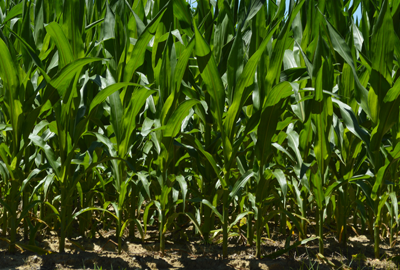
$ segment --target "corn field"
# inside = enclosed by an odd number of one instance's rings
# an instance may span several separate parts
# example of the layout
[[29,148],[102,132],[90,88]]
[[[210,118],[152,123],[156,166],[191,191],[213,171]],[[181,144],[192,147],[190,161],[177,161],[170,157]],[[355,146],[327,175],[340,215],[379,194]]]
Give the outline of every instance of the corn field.
[[[247,245],[255,247],[257,258],[265,256],[262,249],[263,239],[273,231],[298,240],[294,245],[287,245],[279,254],[311,241],[319,241],[319,253],[324,254],[325,235],[332,234],[345,246],[351,232],[372,236],[375,258],[381,257],[379,245],[383,238],[395,245],[399,230],[400,88],[400,0],[297,0],[285,1],[263,0],[198,0],[194,6],[183,0],[0,0],[0,240],[8,242],[11,254],[20,249],[46,253],[38,244],[37,237],[55,232],[59,238],[59,253],[65,252],[65,241],[77,234],[90,240],[100,230],[115,230],[119,253],[126,237],[146,242],[148,226],[157,226],[160,252],[164,254],[166,239],[200,240],[206,244],[221,244],[223,257],[228,257],[228,240],[244,236]],[[353,14],[361,7],[362,15],[356,19]]]

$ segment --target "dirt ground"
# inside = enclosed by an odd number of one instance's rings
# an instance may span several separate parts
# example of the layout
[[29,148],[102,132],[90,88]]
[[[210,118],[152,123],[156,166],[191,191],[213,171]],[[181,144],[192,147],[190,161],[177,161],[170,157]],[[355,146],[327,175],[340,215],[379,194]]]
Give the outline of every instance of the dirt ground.
[[[38,255],[29,251],[19,251],[14,256],[7,252],[7,242],[0,242],[0,270],[13,269],[29,270],[76,269],[138,269],[142,270],[153,269],[210,269],[217,270],[234,269],[241,270],[248,269],[283,270],[298,269],[360,269],[400,269],[400,261],[396,261],[396,256],[400,255],[400,245],[396,243],[393,248],[389,248],[387,240],[382,239],[381,248],[381,260],[374,260],[373,247],[373,242],[371,238],[364,236],[353,236],[349,238],[347,249],[337,242],[336,238],[328,235],[325,241],[325,259],[318,257],[318,240],[314,241],[298,247],[275,259],[268,259],[267,255],[284,248],[285,238],[278,236],[263,240],[263,247],[264,258],[259,260],[255,258],[255,247],[249,247],[237,239],[231,239],[228,259],[222,259],[222,250],[221,245],[205,245],[200,242],[170,242],[167,235],[166,253],[163,257],[158,251],[158,242],[148,241],[144,243],[131,243],[127,238],[123,243],[122,255],[118,255],[114,237],[110,233],[109,237],[100,237],[92,240],[74,239],[74,243],[67,241],[65,254],[58,254],[58,238],[54,235],[37,242],[38,246],[52,252],[47,255]],[[291,244],[297,239],[294,235]]]

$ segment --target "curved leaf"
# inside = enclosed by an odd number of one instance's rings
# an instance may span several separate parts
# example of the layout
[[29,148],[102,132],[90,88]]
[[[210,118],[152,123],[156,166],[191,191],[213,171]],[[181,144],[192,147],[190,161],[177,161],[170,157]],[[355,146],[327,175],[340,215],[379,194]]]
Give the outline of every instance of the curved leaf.
[[101,61],[104,59],[98,58],[83,58],[75,61],[71,62],[60,70],[53,79],[49,82],[58,92],[61,97],[64,97],[66,91],[70,85],[71,82],[74,78],[78,71],[80,71],[83,66],[96,61]]
[[251,170],[249,170],[236,181],[234,186],[232,190],[229,195],[230,199],[232,200],[237,194],[241,188],[243,188],[254,174],[255,173]]
[[175,137],[179,132],[183,121],[188,114],[190,109],[195,105],[200,103],[200,101],[192,99],[190,100],[184,101],[174,112],[167,122],[164,132],[164,137]]
[[58,49],[59,59],[60,59],[59,66],[61,68],[72,62],[73,62],[74,58],[71,46],[68,40],[59,24],[55,22],[52,22],[45,27],[47,32],[51,37],[53,41],[56,45]]

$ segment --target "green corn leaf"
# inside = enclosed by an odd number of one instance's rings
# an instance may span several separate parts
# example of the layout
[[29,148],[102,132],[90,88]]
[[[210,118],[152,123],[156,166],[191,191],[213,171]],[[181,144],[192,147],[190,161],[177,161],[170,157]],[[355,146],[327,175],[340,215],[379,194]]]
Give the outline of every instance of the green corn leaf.
[[125,229],[129,222],[134,222],[134,220],[132,219],[127,219],[122,225],[120,231],[119,237],[123,237],[123,236]]
[[90,63],[97,62],[95,61],[100,61],[103,59],[97,58],[84,58],[71,62],[60,70],[56,75],[49,83],[51,85],[56,89],[61,97],[63,97],[67,93],[67,89],[69,88],[72,81],[78,72],[80,72],[82,67]]
[[196,45],[195,50],[198,64],[199,68],[202,78],[207,86],[207,91],[211,97],[213,106],[211,106],[211,109],[213,116],[222,132],[222,124],[224,108],[225,100],[225,92],[221,78],[217,66],[216,61],[213,55],[209,46],[206,41],[200,33],[195,25],[195,35]]
[[16,5],[8,12],[6,17],[4,19],[2,23],[3,24],[5,24],[12,19],[20,15],[22,15],[23,10],[23,6],[25,2],[22,1]]
[[29,137],[33,144],[42,149],[48,161],[55,173],[57,177],[60,177],[61,175],[60,169],[61,165],[57,160],[57,158],[52,148],[47,144],[45,142],[40,136],[31,134]]
[[211,154],[209,152],[205,151],[200,141],[197,139],[191,136],[186,134],[182,134],[183,137],[190,143],[192,147],[194,147],[201,152],[210,164],[212,167],[217,176],[221,182],[223,186],[223,187],[227,187],[227,184],[225,180],[220,174],[220,169],[219,169],[215,160]]
[[110,85],[100,91],[94,98],[91,102],[90,105],[89,111],[89,115],[95,107],[102,103],[106,98],[115,92],[121,89],[122,88],[129,86],[139,86],[140,88],[140,85],[132,83],[116,83],[111,85]]
[[184,0],[176,0],[172,1],[173,5],[173,9],[174,15],[179,22],[182,31],[184,31],[186,35],[190,37],[193,36],[193,32],[191,28],[192,23],[191,25],[192,16],[190,13],[190,7],[188,2]]
[[174,137],[179,133],[182,123],[184,119],[188,114],[189,110],[195,105],[200,103],[200,101],[191,99],[184,102],[177,108],[168,121],[165,128],[164,133],[164,137]]
[[85,31],[88,31],[104,22],[105,21],[104,17],[103,19],[98,20],[86,26],[85,27]]
[[390,83],[392,82],[393,59],[394,55],[395,34],[393,26],[393,22],[392,17],[390,13],[389,0],[384,0],[377,19],[373,27],[372,34],[371,44],[372,62],[372,68],[376,70]]
[[141,172],[140,171],[137,175],[140,181],[141,181],[148,197],[149,198],[151,198],[150,189],[150,187],[149,189],[151,183],[150,183],[147,178],[149,176]]
[[[389,89],[390,86],[386,83],[384,83],[385,86],[381,88],[378,92],[383,91],[379,94],[381,97],[377,96],[370,99],[377,103],[376,104],[378,120],[377,119],[376,125],[371,134],[371,148],[376,151],[379,149],[383,136],[391,129],[394,124],[398,122],[398,117],[400,101],[399,94],[400,96],[400,80],[398,79],[393,87]],[[385,81],[374,69],[372,73],[378,77],[374,81],[382,80]],[[384,97],[382,102],[382,95],[386,92]],[[372,93],[377,88],[374,88],[374,90],[370,90]],[[370,97],[374,96],[371,92],[370,96]],[[371,79],[373,78],[371,75]]]
[[41,72],[42,74],[48,82],[52,79],[46,74],[44,66],[41,60],[32,47],[19,35],[11,29],[8,30],[23,44],[25,48],[32,58],[32,59],[37,66]]
[[249,60],[244,68],[242,73],[238,80],[234,94],[233,101],[229,109],[226,117],[224,123],[224,129],[228,132],[229,138],[233,138],[235,132],[234,125],[237,120],[240,110],[247,99],[249,95],[244,93],[246,87],[247,87],[252,83],[254,79],[254,75],[259,61],[271,38],[274,33],[278,27],[278,23],[270,30],[267,36],[261,44],[259,48],[252,56]]
[[60,59],[59,64],[59,68],[63,68],[74,60],[73,52],[71,46],[60,25],[55,22],[52,22],[45,27],[47,32],[51,37],[53,41],[56,45],[58,49],[59,59]]
[[202,233],[200,225],[197,221],[195,217],[194,217],[192,213],[186,212],[185,214],[193,223],[197,229],[200,233],[201,236],[204,240],[204,237]]
[[83,30],[83,20],[84,2],[80,0],[71,0],[64,3],[63,22],[64,25],[63,30],[71,45],[72,54],[75,60],[84,57],[85,54],[81,31]]
[[336,30],[330,23],[327,19],[326,21],[328,30],[332,44],[334,50],[344,59],[347,64],[351,67],[355,81],[355,96],[358,102],[361,106],[367,115],[370,115],[370,110],[368,104],[368,92],[365,88],[361,83],[357,74],[353,59],[351,55],[351,51],[344,39],[340,35]]
[[[288,145],[295,153],[297,162],[300,167],[303,161],[302,156],[300,150],[300,137],[298,133],[292,129],[291,130],[289,125],[287,132],[286,133],[288,136]],[[291,156],[289,152],[288,156]],[[290,159],[294,160],[293,158]]]
[[243,72],[244,58],[243,42],[242,37],[241,31],[238,31],[234,41],[230,52],[227,60],[227,64],[228,90],[228,97],[229,103],[232,103],[234,91],[238,79]]
[[54,213],[57,217],[58,220],[60,220],[60,214],[58,210],[51,204],[49,203],[51,202],[46,202],[44,203],[50,207],[50,208]]
[[[81,209],[81,210],[77,212],[72,215],[69,222],[66,227],[66,229],[71,225],[75,218],[76,218],[80,215],[87,212],[91,211],[95,211],[106,212],[110,214],[115,217],[117,217],[109,211],[105,209],[96,207],[86,207],[88,208]],[[116,210],[117,212],[117,209]]]
[[32,179],[33,178],[38,175],[41,171],[42,170],[36,169],[35,169],[31,171],[28,176],[22,183],[20,190],[20,192],[21,194],[24,190],[26,186]]
[[[264,90],[267,91],[272,87],[279,82],[281,68],[286,47],[286,43],[289,35],[291,25],[295,17],[300,10],[305,1],[306,0],[300,0],[294,9],[290,11],[289,17],[280,32],[274,47],[271,57],[270,61],[270,65],[266,77],[267,89]],[[282,7],[285,3],[280,3]],[[265,93],[262,95],[265,96]]]
[[288,185],[287,180],[282,170],[278,169],[277,168],[274,172],[273,170],[273,174],[277,180],[280,186],[282,194],[283,194],[284,200],[284,205],[286,205],[286,200],[288,188]]
[[177,63],[175,70],[173,84],[173,90],[165,102],[162,109],[160,119],[163,124],[167,121],[169,117],[172,113],[172,109],[179,96],[183,78],[191,55],[195,45],[195,40],[193,37],[183,52]]
[[144,234],[148,233],[147,232],[147,225],[148,217],[150,209],[150,208],[154,203],[154,201],[151,201],[146,205],[145,210],[143,214],[143,218]]
[[233,200],[235,196],[236,196],[240,189],[244,188],[248,181],[253,177],[254,173],[251,169],[244,174],[236,181],[234,186],[232,189],[232,190],[229,195],[230,199]]
[[181,189],[183,201],[183,212],[185,212],[186,202],[186,198],[188,190],[188,186],[186,181],[184,177],[185,176],[180,175],[176,177],[176,180],[179,184]]
[[285,99],[293,93],[291,85],[287,82],[283,82],[274,87],[268,94],[265,101],[261,115],[260,119],[260,123],[258,127],[257,132],[259,136],[256,146],[256,152],[260,159],[261,164],[266,164],[265,163],[272,153],[271,148],[272,139],[275,133],[278,123],[280,119],[276,116],[281,114],[284,109],[282,107],[284,99]]
[[378,226],[379,226],[380,219],[381,215],[381,211],[386,202],[389,197],[389,195],[386,191],[385,193],[380,199],[379,204],[377,210],[378,210],[376,215],[375,224],[373,225]]
[[215,214],[220,220],[220,221],[223,225],[223,218],[222,216],[218,211],[208,200],[204,199],[203,200],[202,198],[201,203],[209,207]]
[[[4,94],[7,105],[9,112],[8,112],[11,119],[11,123],[13,131],[13,142],[16,147],[20,140],[19,136],[21,133],[21,127],[22,121],[20,121],[20,115],[23,113],[21,99],[23,100],[25,98],[19,96],[20,90],[20,81],[18,76],[19,72],[13,60],[9,50],[7,46],[1,38],[0,41],[0,51],[2,52],[0,55],[0,76],[2,80],[3,86],[6,90]],[[14,149],[14,151],[18,151],[18,149]]]
[[148,89],[144,87],[141,87],[134,90],[129,104],[125,110],[122,119],[122,127],[123,137],[121,143],[119,147],[119,153],[125,153],[127,152],[131,142],[131,137],[135,129],[137,124],[136,122],[136,118],[139,113],[141,108],[145,105],[146,101],[150,95],[156,92]]
[[101,33],[102,41],[104,41],[110,39],[115,38],[115,15],[111,9],[111,8],[108,1],[106,1],[106,11],[104,19],[104,23],[102,25],[101,29]]
[[228,228],[228,233],[232,228],[234,226],[244,218],[244,217],[249,215],[250,214],[254,214],[254,212],[248,211],[241,213],[237,215],[234,221],[230,224]]
[[347,128],[356,136],[360,139],[364,141],[368,148],[370,141],[369,134],[363,129],[360,126],[356,117],[356,116],[351,107],[344,103],[339,100],[332,98],[332,102],[338,105],[341,113],[342,118]]
[[161,20],[168,7],[167,3],[157,14],[152,20],[146,27],[144,31],[137,41],[129,58],[128,58],[126,66],[124,72],[123,81],[128,82],[131,80],[133,75],[137,68],[141,66],[144,62],[145,56],[145,52],[147,48],[149,42],[155,33],[159,23]]

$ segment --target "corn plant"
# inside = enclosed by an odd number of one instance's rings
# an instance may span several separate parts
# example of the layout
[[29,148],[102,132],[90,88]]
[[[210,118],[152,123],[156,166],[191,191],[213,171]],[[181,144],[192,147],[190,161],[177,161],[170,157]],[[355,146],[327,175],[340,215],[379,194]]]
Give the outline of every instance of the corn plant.
[[[11,253],[23,248],[42,253],[51,252],[38,248],[36,237],[55,231],[60,239],[59,252],[66,252],[65,241],[76,234],[91,238],[103,230],[115,228],[115,237],[120,253],[126,237],[145,241],[148,226],[157,225],[161,253],[166,254],[168,237],[190,240],[199,239],[208,244],[222,244],[222,257],[229,257],[228,240],[245,234],[247,245],[255,245],[257,258],[263,257],[263,238],[275,231],[289,238],[294,234],[300,238],[295,244],[268,256],[273,257],[310,241],[319,240],[319,252],[323,255],[326,233],[334,233],[341,244],[346,245],[350,229],[373,236],[375,257],[380,258],[379,244],[381,236],[388,234],[390,244],[395,243],[398,227],[399,157],[399,107],[400,3],[388,0],[348,1],[291,0],[287,1],[261,0],[197,1],[197,6],[183,0],[98,0],[92,1],[0,0],[0,120],[0,224]],[[23,227],[23,239],[17,238],[19,229]],[[361,9],[361,16],[355,18],[356,11]]]

